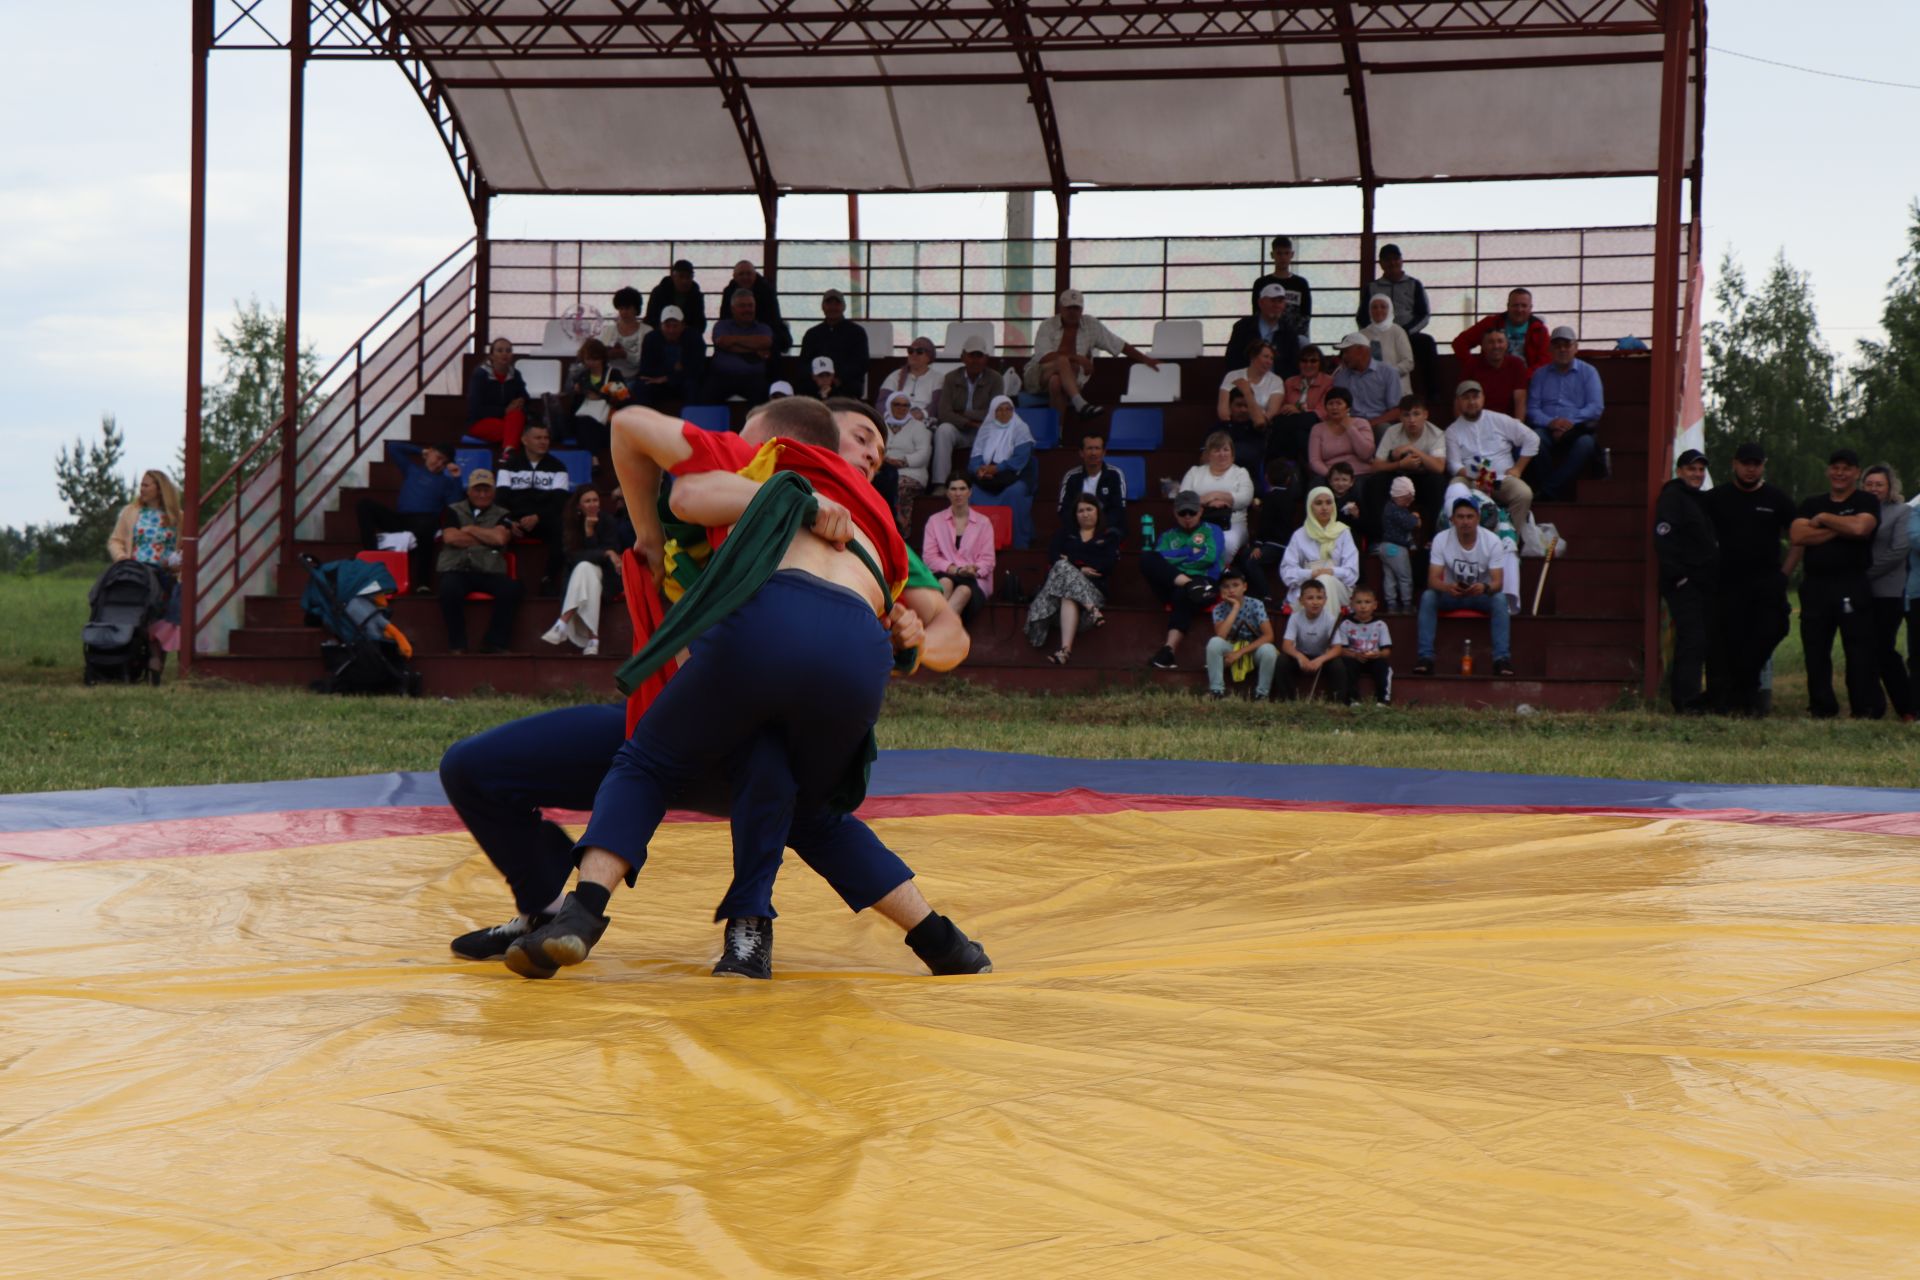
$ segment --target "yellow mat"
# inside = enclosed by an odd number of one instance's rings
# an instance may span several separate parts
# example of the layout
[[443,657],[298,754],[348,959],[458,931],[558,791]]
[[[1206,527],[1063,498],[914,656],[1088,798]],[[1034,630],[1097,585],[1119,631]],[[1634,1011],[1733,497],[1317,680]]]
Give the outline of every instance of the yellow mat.
[[1920,1268],[1920,840],[1833,832],[1572,816],[1396,817],[1221,811],[1038,818],[914,818],[876,824],[917,866],[930,897],[990,947],[996,974],[931,980],[884,923],[853,917],[797,862],[782,877],[774,983],[710,978],[719,935],[707,920],[725,877],[723,827],[672,827],[589,964],[544,984],[447,957],[448,937],[505,915],[498,879],[464,836],[408,837],[265,854],[0,868],[8,928],[0,942],[0,1273],[12,1277],[263,1276],[1347,1277],[1902,1276]]

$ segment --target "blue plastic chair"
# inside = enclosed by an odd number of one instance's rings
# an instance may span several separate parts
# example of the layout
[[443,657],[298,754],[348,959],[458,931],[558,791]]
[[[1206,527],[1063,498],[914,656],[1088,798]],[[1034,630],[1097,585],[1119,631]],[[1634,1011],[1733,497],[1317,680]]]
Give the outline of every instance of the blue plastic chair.
[[489,447],[464,447],[456,450],[455,460],[460,467],[462,477],[470,476],[474,470],[483,469],[492,470],[494,466],[493,450]]
[[1128,451],[1147,452],[1160,449],[1163,441],[1163,414],[1159,408],[1131,407],[1119,407],[1112,410],[1107,435],[1107,448],[1111,451]]
[[592,476],[593,457],[590,451],[577,449],[552,449],[549,455],[565,466],[569,474],[571,488],[577,489],[591,484]]
[[1148,495],[1146,488],[1146,460],[1139,456],[1117,456],[1109,454],[1106,459],[1107,464],[1112,466],[1122,474],[1125,480],[1127,500],[1135,502]]
[[683,420],[705,430],[717,432],[731,432],[732,428],[730,407],[724,404],[689,404],[682,407],[681,416]]
[[1037,448],[1050,449],[1057,447],[1061,439],[1061,427],[1058,412],[1050,408],[1039,408],[1023,411],[1019,415],[1029,428]]

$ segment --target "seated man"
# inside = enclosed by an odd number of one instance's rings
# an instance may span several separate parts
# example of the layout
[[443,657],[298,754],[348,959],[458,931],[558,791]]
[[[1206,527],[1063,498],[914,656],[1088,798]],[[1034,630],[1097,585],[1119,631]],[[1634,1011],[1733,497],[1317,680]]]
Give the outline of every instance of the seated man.
[[1381,274],[1362,291],[1355,322],[1363,328],[1372,320],[1371,299],[1376,296],[1386,297],[1392,305],[1392,320],[1404,330],[1413,354],[1415,376],[1422,391],[1429,392],[1433,385],[1433,366],[1437,351],[1433,338],[1425,332],[1431,316],[1428,298],[1422,282],[1406,273],[1402,253],[1398,245],[1388,244],[1380,248],[1378,258]]
[[1525,362],[1510,353],[1506,334],[1498,328],[1488,330],[1480,336],[1478,355],[1463,345],[1462,339],[1456,338],[1453,347],[1458,364],[1460,380],[1469,380],[1481,383],[1486,409],[1524,422],[1530,374]]
[[1217,596],[1216,582],[1227,565],[1221,528],[1202,520],[1203,506],[1199,494],[1187,489],[1174,497],[1175,528],[1162,531],[1154,547],[1143,549],[1139,567],[1155,595],[1170,611],[1169,625],[1164,644],[1149,661],[1156,669],[1171,670],[1177,666],[1176,651],[1198,610],[1210,608]]
[[1300,584],[1297,608],[1289,616],[1282,642],[1277,674],[1281,701],[1294,701],[1298,695],[1298,680],[1310,674],[1314,679],[1308,693],[1309,698],[1319,686],[1324,685],[1330,701],[1341,705],[1347,701],[1346,669],[1342,661],[1343,651],[1335,638],[1339,620],[1336,611],[1328,607],[1326,585],[1317,576]]
[[654,406],[683,403],[694,396],[702,387],[705,380],[707,355],[704,341],[685,318],[679,307],[670,305],[662,309],[660,323],[643,338],[636,387],[636,402]]
[[465,597],[471,592],[483,592],[493,597],[492,618],[481,647],[484,653],[507,653],[511,642],[513,624],[523,593],[520,584],[508,575],[504,552],[512,533],[506,511],[495,503],[494,475],[486,469],[476,469],[468,476],[466,498],[447,507],[440,537],[441,549],[437,560],[439,601],[450,652],[457,655],[466,652]]
[[948,372],[943,379],[934,405],[928,412],[934,422],[931,479],[935,487],[943,486],[951,470],[953,454],[957,448],[971,449],[995,397],[1004,390],[1004,378],[988,367],[986,345],[978,336],[970,336],[963,342],[961,367]]
[[769,370],[774,351],[774,329],[756,318],[755,294],[750,288],[731,291],[727,318],[715,323],[712,330],[713,348],[704,394],[710,402],[720,403],[737,396],[755,405],[765,400],[769,383]]
[[416,445],[391,439],[386,442],[386,459],[401,468],[401,486],[393,508],[371,499],[361,499],[356,508],[362,547],[376,550],[379,533],[410,533],[415,539],[409,555],[411,583],[416,594],[430,594],[428,575],[437,531],[447,507],[465,495],[460,479],[461,469],[444,445]]
[[1416,675],[1431,675],[1435,668],[1435,641],[1440,610],[1470,609],[1489,614],[1494,676],[1512,676],[1515,670],[1510,659],[1509,600],[1503,589],[1503,573],[1499,565],[1504,550],[1498,538],[1480,528],[1478,507],[1471,499],[1460,498],[1453,503],[1450,526],[1435,537],[1431,546],[1427,589],[1421,595],[1418,618]]
[[1247,578],[1239,569],[1229,568],[1221,573],[1219,584],[1220,597],[1212,611],[1215,634],[1206,643],[1205,660],[1211,699],[1224,699],[1226,673],[1245,659],[1253,663],[1258,672],[1253,701],[1268,701],[1279,653],[1274,644],[1273,626],[1262,600],[1249,598]]
[[525,411],[528,394],[524,381],[514,367],[513,346],[509,339],[499,338],[490,343],[488,359],[473,370],[467,385],[468,435],[510,449],[517,447],[526,420]]
[[1332,386],[1346,390],[1350,395],[1352,416],[1364,420],[1377,432],[1399,420],[1403,393],[1399,373],[1390,366],[1373,359],[1371,341],[1366,334],[1356,331],[1345,336],[1341,341],[1340,364],[1333,377]]
[[546,426],[534,424],[524,431],[520,449],[503,456],[498,471],[500,498],[518,536],[539,541],[545,547],[545,565],[541,580],[543,592],[557,591],[565,570],[563,550],[564,512],[572,481],[566,467],[549,454],[550,434]]
[[759,272],[752,262],[744,259],[734,264],[730,280],[721,293],[720,312],[723,316],[732,315],[731,303],[733,298],[742,292],[751,294],[755,302],[754,318],[769,327],[772,335],[772,355],[776,357],[786,354],[792,347],[791,331],[782,318],[777,290],[768,278]]
[[1529,519],[1533,492],[1520,476],[1539,449],[1537,437],[1521,421],[1485,408],[1483,388],[1474,380],[1461,381],[1456,390],[1456,419],[1445,431],[1448,476],[1475,490],[1486,492],[1510,512],[1516,528],[1524,528]]
[[1560,326],[1551,331],[1551,361],[1533,372],[1524,418],[1539,438],[1539,451],[1528,472],[1537,499],[1551,499],[1563,494],[1583,470],[1598,444],[1594,433],[1604,412],[1604,392],[1599,374],[1591,364],[1577,358],[1578,338],[1572,327]]
[[1402,400],[1402,420],[1378,435],[1372,469],[1368,478],[1363,504],[1370,511],[1383,509],[1387,493],[1397,479],[1406,478],[1414,488],[1414,505],[1430,529],[1435,527],[1447,479],[1445,431],[1431,422],[1426,400],[1411,394]]
[[1011,509],[1013,526],[1012,547],[1021,551],[1031,546],[1033,538],[1033,487],[1038,475],[1038,462],[1033,458],[1035,444],[1031,431],[1015,412],[1012,399],[1003,395],[992,400],[988,419],[977,436],[968,464],[968,477],[974,487],[973,506],[1005,506]]
[[1024,390],[1030,394],[1046,394],[1050,404],[1063,418],[1069,407],[1083,417],[1097,416],[1104,408],[1088,403],[1081,390],[1093,371],[1092,351],[1101,350],[1158,369],[1159,361],[1135,349],[1098,320],[1084,314],[1084,298],[1079,290],[1069,288],[1061,292],[1058,313],[1041,324],[1033,340],[1033,355],[1024,373]]
[[689,260],[681,259],[673,263],[669,274],[661,279],[650,292],[645,313],[645,322],[657,330],[662,326],[666,312],[670,309],[678,311],[688,333],[703,340],[708,326],[708,319],[704,307],[704,295],[694,277],[695,268]]
[[1305,336],[1310,330],[1313,308],[1312,288],[1306,279],[1293,271],[1294,245],[1289,236],[1281,235],[1273,238],[1271,245],[1274,270],[1257,278],[1251,289],[1251,309],[1258,313],[1261,297],[1269,285],[1278,284],[1284,290],[1288,310],[1293,313],[1300,333]]
[[1531,291],[1524,288],[1515,288],[1508,294],[1508,306],[1505,312],[1485,317],[1456,336],[1454,347],[1456,352],[1470,351],[1478,345],[1483,334],[1497,328],[1507,336],[1510,353],[1522,359],[1530,372],[1544,364],[1551,358],[1549,333],[1544,321],[1533,314],[1533,301]]
[[1275,351],[1270,371],[1279,379],[1291,378],[1298,370],[1298,353],[1308,340],[1299,313],[1290,310],[1285,288],[1276,282],[1262,287],[1258,297],[1255,314],[1236,320],[1225,347],[1226,366],[1230,371],[1250,366],[1249,349],[1255,341],[1268,343]]
[[1074,509],[1082,494],[1094,495],[1101,505],[1106,529],[1118,531],[1124,542],[1125,534],[1126,506],[1128,498],[1124,473],[1106,462],[1106,441],[1101,433],[1089,430],[1081,434],[1079,451],[1080,465],[1064,474],[1058,496],[1059,528],[1074,527]]
[[822,322],[808,329],[802,339],[800,354],[802,363],[813,369],[821,359],[828,359],[845,394],[864,399],[870,356],[867,332],[861,325],[846,319],[846,297],[836,288],[828,288],[821,299]]

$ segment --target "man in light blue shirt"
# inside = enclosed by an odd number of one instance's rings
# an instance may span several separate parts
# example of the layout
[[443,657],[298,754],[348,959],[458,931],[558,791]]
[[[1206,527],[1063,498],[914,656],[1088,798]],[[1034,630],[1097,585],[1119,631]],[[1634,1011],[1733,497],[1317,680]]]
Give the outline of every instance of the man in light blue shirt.
[[1378,430],[1380,425],[1398,422],[1401,416],[1400,403],[1403,394],[1398,370],[1372,358],[1372,343],[1364,333],[1349,333],[1342,341],[1340,356],[1341,367],[1334,373],[1333,384],[1350,392],[1352,416],[1366,420]]
[[1561,496],[1586,466],[1596,447],[1595,430],[1604,412],[1604,393],[1600,377],[1594,366],[1577,358],[1578,340],[1574,329],[1560,325],[1550,334],[1551,361],[1535,371],[1529,385],[1526,420],[1539,437],[1540,449],[1527,471],[1536,499],[1547,500]]

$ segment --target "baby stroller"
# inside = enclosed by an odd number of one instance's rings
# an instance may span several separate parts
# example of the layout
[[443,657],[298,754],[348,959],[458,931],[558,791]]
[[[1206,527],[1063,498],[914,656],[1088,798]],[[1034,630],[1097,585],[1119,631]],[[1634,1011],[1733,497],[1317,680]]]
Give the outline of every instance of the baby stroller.
[[421,695],[422,677],[406,665],[412,648],[388,614],[388,600],[397,588],[385,566],[352,559],[322,564],[308,554],[299,557],[311,576],[302,598],[302,607],[308,626],[324,626],[335,638],[322,642],[321,653],[325,674],[309,686],[320,693],[402,693],[415,697]]
[[167,606],[171,586],[157,566],[130,559],[115,562],[107,568],[89,591],[90,616],[82,631],[84,663],[83,684],[91,686],[104,681],[132,684],[147,678],[150,649],[148,627],[162,616]]

